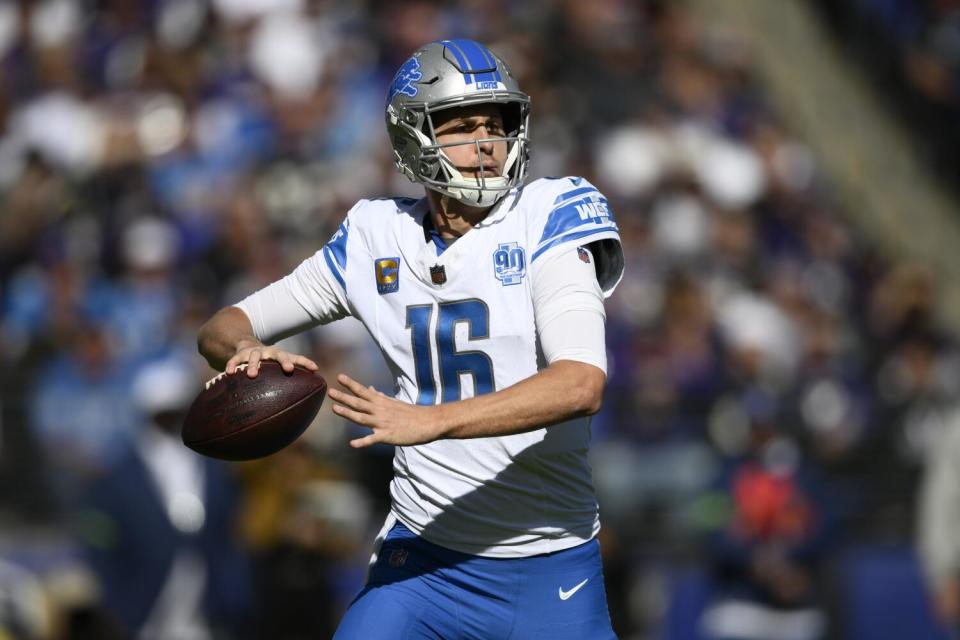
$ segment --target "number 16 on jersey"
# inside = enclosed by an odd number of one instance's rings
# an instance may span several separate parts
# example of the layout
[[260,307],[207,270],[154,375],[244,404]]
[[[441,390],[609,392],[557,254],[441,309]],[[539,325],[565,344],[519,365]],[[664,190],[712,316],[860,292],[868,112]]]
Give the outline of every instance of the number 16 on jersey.
[[[450,402],[462,399],[461,379],[464,374],[472,376],[476,395],[492,392],[495,387],[492,361],[485,352],[478,350],[456,350],[456,325],[464,322],[467,326],[467,337],[470,342],[489,338],[489,310],[485,302],[478,299],[467,299],[458,301],[408,306],[406,311],[406,327],[411,330],[412,347],[418,392],[416,403],[420,405],[436,405],[437,393],[437,383],[434,376],[433,354],[435,345],[441,402]],[[438,316],[431,336],[431,327],[436,309]]]

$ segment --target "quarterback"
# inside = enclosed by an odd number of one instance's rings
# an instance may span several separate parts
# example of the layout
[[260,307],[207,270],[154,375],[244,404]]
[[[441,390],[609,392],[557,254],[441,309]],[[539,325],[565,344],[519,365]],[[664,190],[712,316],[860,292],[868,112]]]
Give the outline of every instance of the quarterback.
[[386,126],[399,171],[426,188],[425,197],[362,200],[354,206],[329,242],[285,277],[214,315],[199,332],[199,350],[213,366],[233,375],[246,362],[246,375],[256,376],[262,359],[278,360],[287,371],[297,364],[316,370],[312,360],[268,345],[287,335],[350,315],[360,320],[381,349],[396,384],[389,395],[340,374],[330,394],[334,412],[370,430],[350,444],[356,448],[382,442],[395,445],[392,509],[381,533],[366,586],[349,608],[335,637],[339,640],[416,639],[613,639],[597,540],[598,512],[587,456],[590,416],[598,411],[606,379],[603,302],[622,276],[623,260],[617,226],[604,196],[583,177],[545,178],[524,185],[528,156],[530,101],[503,62],[484,46],[469,40],[446,40],[426,44],[402,65],[387,92]]

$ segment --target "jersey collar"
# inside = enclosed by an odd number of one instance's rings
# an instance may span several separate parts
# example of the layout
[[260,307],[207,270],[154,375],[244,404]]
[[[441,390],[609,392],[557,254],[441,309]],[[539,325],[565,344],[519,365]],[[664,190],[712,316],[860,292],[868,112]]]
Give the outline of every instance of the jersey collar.
[[513,207],[517,199],[517,195],[519,192],[519,188],[515,188],[510,190],[507,194],[496,203],[490,213],[475,227],[482,227],[491,225],[497,223],[505,217]]
[[[447,243],[436,229],[432,216],[430,214],[428,198],[424,198],[415,205],[417,209],[423,208],[421,223],[424,235],[424,241],[428,244],[432,241],[436,247],[438,256],[448,249],[452,243]],[[502,220],[512,207],[516,199],[517,189],[514,189],[498,201],[484,219],[475,226],[474,228],[488,226]]]
[[428,245],[432,241],[436,248],[438,256],[442,254],[449,246],[436,229],[431,213],[428,206],[426,213],[422,215],[422,225],[425,241]]

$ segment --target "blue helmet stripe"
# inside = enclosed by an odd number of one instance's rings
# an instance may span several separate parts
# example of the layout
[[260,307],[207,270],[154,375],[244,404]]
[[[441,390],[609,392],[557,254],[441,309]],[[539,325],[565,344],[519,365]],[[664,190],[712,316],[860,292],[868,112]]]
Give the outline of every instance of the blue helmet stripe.
[[471,40],[462,39],[454,41],[457,45],[465,54],[470,71],[486,70],[491,68],[490,62],[483,47],[477,43]]
[[453,54],[463,73],[465,84],[473,84],[473,76],[467,72],[472,69],[468,64],[460,48],[459,41],[444,40],[440,42],[445,45]]
[[470,70],[491,70],[479,74],[475,73],[473,77],[477,82],[486,81],[496,81],[495,74],[496,64],[487,50],[481,45],[471,40],[464,40],[455,41],[466,55]]
[[491,80],[502,81],[502,77],[498,68],[496,60],[492,53],[486,48],[481,45],[479,45],[489,68],[493,69],[492,76]]

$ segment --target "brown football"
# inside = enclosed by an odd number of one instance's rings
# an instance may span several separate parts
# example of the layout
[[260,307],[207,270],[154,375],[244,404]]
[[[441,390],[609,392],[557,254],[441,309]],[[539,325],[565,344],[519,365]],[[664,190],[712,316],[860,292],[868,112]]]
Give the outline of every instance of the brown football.
[[327,384],[322,377],[298,365],[291,374],[284,372],[278,362],[262,360],[257,377],[250,379],[242,369],[231,375],[221,374],[207,382],[189,409],[182,428],[182,438],[185,445],[203,455],[226,460],[250,460],[270,455],[287,446],[299,437],[309,425],[319,410],[326,394]]

